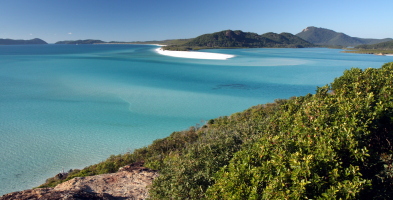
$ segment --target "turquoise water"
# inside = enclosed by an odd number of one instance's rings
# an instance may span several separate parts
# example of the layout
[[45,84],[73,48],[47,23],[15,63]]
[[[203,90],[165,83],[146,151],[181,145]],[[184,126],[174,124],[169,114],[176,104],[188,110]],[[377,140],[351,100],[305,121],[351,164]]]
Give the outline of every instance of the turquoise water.
[[39,185],[63,169],[80,168],[102,161],[113,154],[124,153],[149,144],[156,139],[165,137],[174,131],[183,130],[209,119],[241,111],[255,105],[270,102],[278,98],[285,98],[313,93],[317,86],[322,86],[329,83],[342,74],[344,70],[353,67],[365,68],[370,67],[379,67],[384,63],[393,61],[393,57],[353,54],[345,54],[333,49],[228,49],[203,51],[237,55],[230,60],[204,60],[168,57],[154,53],[156,46],[144,45],[49,45],[21,46],[0,46],[0,194],[31,188]]

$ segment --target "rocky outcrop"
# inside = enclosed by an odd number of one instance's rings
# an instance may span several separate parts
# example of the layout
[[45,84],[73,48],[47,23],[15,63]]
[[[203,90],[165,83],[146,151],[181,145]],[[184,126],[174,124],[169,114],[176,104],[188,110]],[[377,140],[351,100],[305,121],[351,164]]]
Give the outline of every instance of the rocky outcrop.
[[131,165],[120,168],[119,172],[86,177],[78,177],[58,185],[53,188],[40,188],[10,193],[0,197],[0,200],[21,199],[21,200],[28,199],[62,200],[91,199],[128,199],[133,200],[138,199],[146,199],[149,195],[148,193],[149,187],[154,179],[158,176],[158,172],[141,166],[142,165]]
[[86,192],[82,190],[74,191],[56,191],[52,189],[54,188],[40,188],[36,189],[33,189],[10,193],[3,196],[0,199],[9,200],[28,200],[26,199],[33,200],[85,200],[89,199],[94,200],[107,200],[118,199],[106,193],[102,194],[93,193],[89,192]]

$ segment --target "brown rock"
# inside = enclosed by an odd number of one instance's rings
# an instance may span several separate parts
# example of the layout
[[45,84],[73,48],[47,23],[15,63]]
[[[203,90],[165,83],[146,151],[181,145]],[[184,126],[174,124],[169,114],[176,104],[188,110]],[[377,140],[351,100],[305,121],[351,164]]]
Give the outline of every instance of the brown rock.
[[148,190],[152,182],[158,175],[157,171],[146,168],[143,165],[135,164],[123,167],[122,171],[115,173],[84,177],[78,177],[58,185],[54,188],[40,188],[10,193],[0,197],[0,200],[18,199],[23,200],[25,199],[50,200],[99,199],[145,199],[149,197]]
[[3,196],[0,199],[5,200],[40,200],[83,200],[87,199],[92,200],[111,200],[118,199],[106,193],[99,194],[86,192],[82,190],[76,191],[54,191],[53,188],[39,188],[37,189],[25,190],[23,191],[10,193]]

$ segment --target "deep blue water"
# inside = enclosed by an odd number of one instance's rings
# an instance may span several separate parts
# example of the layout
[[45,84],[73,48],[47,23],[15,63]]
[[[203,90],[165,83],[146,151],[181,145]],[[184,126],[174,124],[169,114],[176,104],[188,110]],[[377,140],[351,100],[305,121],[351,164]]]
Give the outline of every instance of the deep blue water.
[[209,52],[233,54],[237,57],[226,60],[204,60],[168,57],[154,53],[156,46],[142,45],[23,45],[19,46],[0,46],[0,194],[31,188],[39,185],[63,169],[80,168],[102,161],[113,154],[124,153],[149,144],[156,139],[166,137],[174,131],[183,130],[209,119],[241,111],[255,105],[271,102],[275,99],[314,93],[316,87],[326,85],[342,74],[344,70],[353,67],[363,68],[372,67],[378,68],[384,63],[393,61],[393,57],[355,54],[345,54],[333,49],[237,49],[203,50]]

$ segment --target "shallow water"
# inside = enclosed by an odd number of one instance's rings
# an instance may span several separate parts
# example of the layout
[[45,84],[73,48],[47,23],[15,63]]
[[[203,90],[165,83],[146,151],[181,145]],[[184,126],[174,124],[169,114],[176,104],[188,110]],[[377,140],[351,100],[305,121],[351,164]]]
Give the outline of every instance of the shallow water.
[[209,52],[232,54],[237,56],[227,60],[204,60],[167,57],[154,52],[156,46],[144,45],[36,45],[37,46],[0,46],[0,157],[0,194],[31,188],[39,185],[63,169],[80,168],[102,161],[113,154],[124,153],[149,144],[156,139],[165,137],[174,131],[183,130],[209,119],[241,111],[251,106],[271,102],[275,99],[303,95],[314,92],[317,86],[326,85],[342,74],[344,70],[353,67],[365,68],[370,67],[379,67],[384,63],[393,61],[393,57],[356,54],[345,54],[333,49],[237,49],[203,50]]

